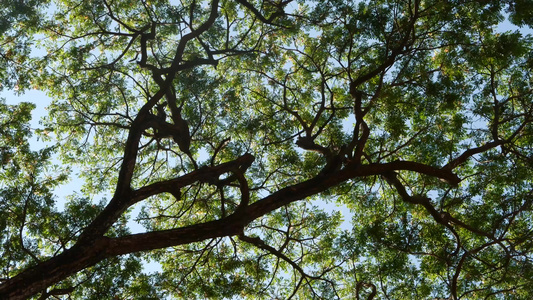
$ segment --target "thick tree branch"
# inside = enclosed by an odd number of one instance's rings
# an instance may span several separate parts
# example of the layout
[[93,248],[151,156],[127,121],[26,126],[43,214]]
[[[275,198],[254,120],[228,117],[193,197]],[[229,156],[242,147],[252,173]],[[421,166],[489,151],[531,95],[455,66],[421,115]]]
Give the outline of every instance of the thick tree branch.
[[213,0],[211,4],[211,9],[210,14],[207,20],[196,29],[193,30],[189,33],[183,36],[178,44],[174,58],[171,66],[167,69],[162,69],[162,73],[171,74],[176,72],[179,70],[185,48],[188,42],[193,39],[199,36],[209,29],[213,25],[215,21],[218,16],[218,8],[219,0]]
[[390,163],[362,165],[348,164],[345,168],[326,174],[322,173],[311,179],[280,190],[250,205],[245,216],[250,221],[260,217],[265,214],[290,203],[310,196],[319,194],[330,188],[348,180],[363,177],[380,175],[387,172],[398,170],[412,171],[442,179],[453,185],[459,184],[460,180],[457,176],[449,171],[439,169],[419,163],[406,161],[398,161]]
[[[140,109],[139,113],[133,122],[126,142],[125,149],[114,196],[108,205],[88,227],[80,237],[79,241],[90,240],[103,235],[129,206],[129,202],[132,197],[132,191],[130,185],[138,153],[138,145],[143,132],[149,122],[152,108],[168,93],[177,68],[179,68],[184,49],[188,41],[198,36],[210,28],[218,15],[218,0],[212,0],[210,16],[207,21],[202,24],[199,28],[182,37],[178,45],[174,60],[168,72],[166,80],[159,83],[160,87],[159,91]],[[154,74],[155,78],[161,78],[157,70],[151,70]],[[151,31],[146,38],[151,38],[152,33],[156,34],[153,26]]]
[[90,240],[103,235],[115,222],[124,212],[129,206],[129,200],[132,196],[131,181],[133,175],[138,153],[138,147],[142,134],[147,127],[151,114],[151,110],[155,105],[165,94],[164,90],[160,90],[140,109],[139,113],[132,123],[125,145],[122,163],[120,169],[115,191],[113,197],[105,208],[85,230],[80,236],[79,241],[80,242],[86,239],[90,242]]
[[109,241],[109,245],[105,251],[105,256],[109,257],[143,251],[158,249],[187,244],[213,238],[238,235],[242,232],[246,224],[241,214],[232,214],[227,217],[222,219],[180,228],[162,231],[144,233],[115,238]]
[[[310,196],[320,194],[328,189],[348,180],[359,177],[378,175],[397,170],[407,170],[441,178],[456,183],[460,181],[453,173],[418,163],[397,161],[385,164],[376,164],[352,166],[326,174],[321,174],[316,177],[298,184],[284,188],[260,200],[243,207],[228,217],[218,220],[176,229],[132,235],[113,239],[106,237],[92,235],[91,239],[80,239],[76,245],[63,253],[28,270],[11,279],[8,283],[0,287],[0,297],[15,297],[12,291],[18,290],[16,287],[23,282],[34,282],[35,288],[28,288],[26,296],[31,295],[54,283],[58,282],[78,271],[93,265],[106,258],[117,255],[157,249],[199,241],[211,238],[236,235],[240,234],[247,224],[283,206]],[[132,203],[132,199],[140,199],[158,191],[170,191],[182,178],[155,184],[129,193],[130,198],[110,201],[115,205],[122,205],[127,208]],[[200,180],[200,174],[217,174],[230,167],[230,162],[223,166],[207,168],[210,172],[199,170],[187,180]],[[251,155],[245,155],[240,158],[241,166],[252,161]],[[104,229],[94,222],[89,227],[100,231]],[[24,296],[12,299],[23,299]]]
[[469,149],[465,151],[459,156],[451,161],[443,167],[443,169],[448,170],[452,170],[465,162],[471,157],[476,154],[482,153],[487,151],[488,150],[496,147],[501,145],[505,143],[505,141],[501,140],[496,141],[490,142],[478,147]]
[[246,154],[232,161],[220,164],[220,165],[208,167],[203,167],[190,173],[177,178],[158,182],[141,188],[133,192],[133,195],[129,204],[130,206],[151,196],[166,192],[170,193],[174,193],[176,190],[189,185],[197,181],[215,184],[218,182],[218,177],[223,174],[239,168],[244,172],[252,163],[254,161],[254,157],[250,154]]
[[289,3],[293,1],[291,0],[280,2],[279,6],[278,6],[276,11],[267,18],[258,10],[253,6],[253,4],[245,0],[238,0],[236,1],[245,7],[249,10],[262,22],[266,24],[275,25],[273,22],[275,19],[284,15],[283,6],[287,5]]
[[[108,246],[109,238],[102,237],[89,244],[81,246],[76,245],[57,256],[52,258],[24,271],[23,272],[0,285],[0,299],[20,300],[25,299],[37,293],[79,271],[93,265],[106,258],[105,250]],[[21,286],[25,288],[21,290]]]

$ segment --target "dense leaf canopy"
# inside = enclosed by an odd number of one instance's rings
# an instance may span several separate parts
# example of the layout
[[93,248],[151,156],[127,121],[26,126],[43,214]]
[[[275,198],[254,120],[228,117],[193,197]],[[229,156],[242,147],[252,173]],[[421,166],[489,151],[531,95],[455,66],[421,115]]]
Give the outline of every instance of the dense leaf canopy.
[[[5,0],[0,8],[0,81],[2,89],[23,92],[32,89],[42,90],[52,99],[39,129],[29,127],[33,104],[0,105],[0,299],[158,299],[163,298],[264,299],[533,299],[533,44],[529,31],[533,23],[533,4],[528,0],[377,0],[373,1],[233,0],[192,1],[132,0]],[[53,194],[72,182],[81,182],[83,187],[64,198]],[[161,269],[145,269],[146,262],[157,262]],[[42,149],[31,144],[36,138],[45,142]],[[135,221],[145,229],[131,232]]]

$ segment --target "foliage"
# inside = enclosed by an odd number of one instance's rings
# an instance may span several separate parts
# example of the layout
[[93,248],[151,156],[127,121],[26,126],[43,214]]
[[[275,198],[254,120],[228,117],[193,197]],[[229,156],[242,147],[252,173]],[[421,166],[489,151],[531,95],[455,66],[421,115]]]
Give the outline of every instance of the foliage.
[[[531,221],[533,194],[533,140],[532,37],[519,30],[501,30],[504,21],[530,30],[533,23],[529,1],[397,0],[361,1],[282,1],[228,0],[198,1],[55,0],[51,1],[8,1],[0,10],[0,78],[2,87],[20,91],[42,89],[53,100],[39,130],[28,127],[33,104],[8,105],[0,101],[0,241],[0,299],[156,299],[160,298],[213,299],[430,299],[533,299],[533,226]],[[70,180],[83,181],[82,189],[62,200],[53,194]],[[49,145],[40,151],[30,148],[32,133]],[[145,261],[159,262],[162,269],[150,272],[142,268]],[[141,223],[145,231],[132,235],[130,224]]]

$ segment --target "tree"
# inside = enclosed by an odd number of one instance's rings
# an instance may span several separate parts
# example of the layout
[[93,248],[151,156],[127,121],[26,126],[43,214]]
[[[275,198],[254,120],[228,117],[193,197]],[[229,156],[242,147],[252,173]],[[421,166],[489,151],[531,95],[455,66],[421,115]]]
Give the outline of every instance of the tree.
[[[506,20],[529,29],[533,23],[533,7],[528,1],[398,0],[360,1],[267,1],[227,0],[195,1],[57,0],[52,3],[13,1],[2,7],[1,45],[2,87],[23,91],[32,88],[44,91],[53,99],[41,129],[31,130],[28,124],[32,104],[0,105],[0,209],[2,217],[0,298],[151,299],[169,296],[177,298],[420,299],[434,298],[469,299],[528,299],[533,297],[533,231],[531,205],[533,198],[533,161],[532,38],[518,31],[503,31],[497,26]],[[84,184],[81,190],[67,198],[64,210],[58,207],[53,192],[77,175]],[[32,150],[29,138],[32,132],[50,146],[41,150]],[[162,272],[143,272],[143,260],[160,262]],[[146,230],[133,235],[128,225],[135,218]],[[354,214],[351,220],[344,220],[340,212],[327,207],[337,205]]]

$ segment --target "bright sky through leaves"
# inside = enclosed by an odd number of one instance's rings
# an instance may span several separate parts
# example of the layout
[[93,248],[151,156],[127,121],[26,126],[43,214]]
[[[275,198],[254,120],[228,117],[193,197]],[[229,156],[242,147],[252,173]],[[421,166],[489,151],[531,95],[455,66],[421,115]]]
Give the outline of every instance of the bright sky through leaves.
[[[527,1],[431,1],[409,0],[357,1],[262,1],[232,0],[194,1],[52,0],[6,0],[0,10],[0,83],[7,101],[0,104],[0,299],[242,299],[533,299],[531,204],[533,200],[533,131],[532,42],[533,6]],[[160,266],[156,273],[142,268],[148,260]],[[30,120],[32,112],[43,119],[42,124]],[[35,106],[18,100],[43,101]],[[135,217],[142,228],[132,227]],[[6,95],[20,93],[21,99]]]

